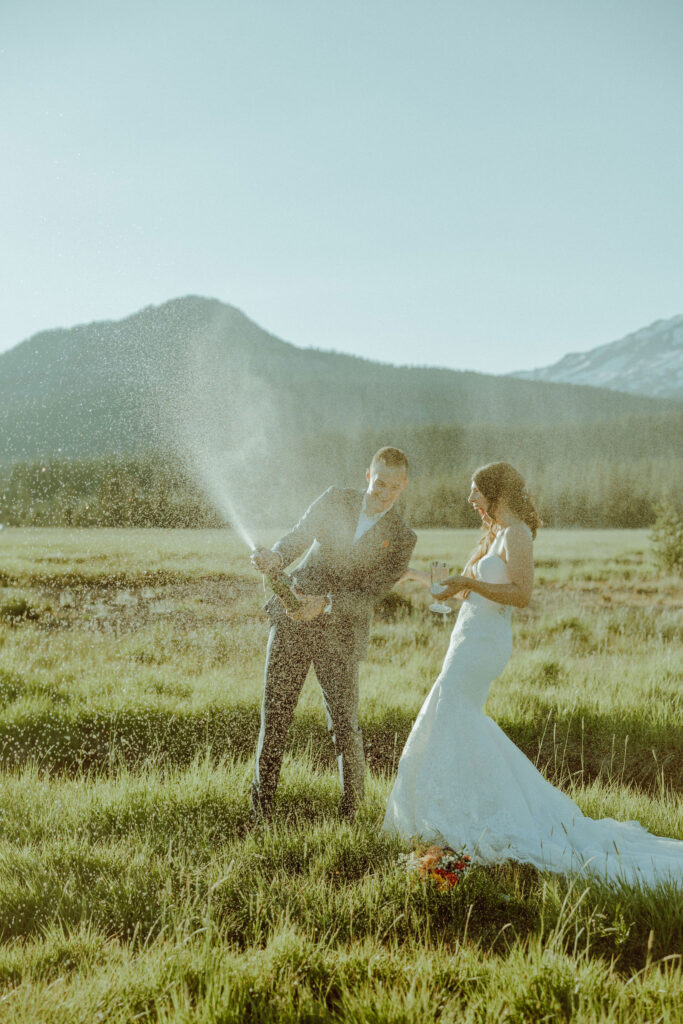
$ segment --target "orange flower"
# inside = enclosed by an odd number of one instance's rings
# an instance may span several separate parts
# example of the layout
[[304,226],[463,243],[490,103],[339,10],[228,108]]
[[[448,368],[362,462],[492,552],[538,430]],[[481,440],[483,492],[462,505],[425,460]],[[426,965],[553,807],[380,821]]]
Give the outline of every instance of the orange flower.
[[431,874],[431,876],[436,883],[437,887],[440,891],[447,891],[459,883],[460,878],[456,873],[450,872],[440,868],[436,868]]
[[441,858],[443,852],[441,847],[435,845],[430,847],[424,852],[420,858],[420,873],[423,874],[428,873],[437,866]]

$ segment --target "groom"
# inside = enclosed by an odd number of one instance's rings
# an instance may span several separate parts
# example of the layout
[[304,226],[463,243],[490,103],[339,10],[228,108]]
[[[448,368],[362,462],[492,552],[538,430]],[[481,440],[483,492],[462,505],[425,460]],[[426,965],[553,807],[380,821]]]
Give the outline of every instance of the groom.
[[276,596],[265,605],[272,622],[267,646],[264,695],[251,801],[251,819],[254,824],[270,816],[280,771],[287,735],[310,664],[314,666],[321,689],[340,774],[342,790],[341,813],[350,818],[363,794],[364,752],[357,716],[359,662],[366,656],[372,604],[390,590],[406,569],[417,538],[392,507],[407,484],[408,457],[398,448],[384,447],[375,454],[366,473],[366,492],[331,487],[315,500],[295,527],[270,549],[258,548],[252,553],[252,565],[262,572],[276,572],[307,552],[294,577],[301,604],[295,612],[288,612]]

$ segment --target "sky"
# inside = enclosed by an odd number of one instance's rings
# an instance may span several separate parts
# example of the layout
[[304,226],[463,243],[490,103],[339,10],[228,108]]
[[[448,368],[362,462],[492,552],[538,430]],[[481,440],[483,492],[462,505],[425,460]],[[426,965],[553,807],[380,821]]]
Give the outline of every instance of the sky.
[[550,364],[569,351],[584,351],[683,312],[683,207],[682,194],[683,4],[678,0],[344,0],[115,0],[0,0],[0,352],[41,330],[122,317],[185,294],[209,295],[236,306],[267,330],[299,346],[348,352],[387,362],[503,373]]

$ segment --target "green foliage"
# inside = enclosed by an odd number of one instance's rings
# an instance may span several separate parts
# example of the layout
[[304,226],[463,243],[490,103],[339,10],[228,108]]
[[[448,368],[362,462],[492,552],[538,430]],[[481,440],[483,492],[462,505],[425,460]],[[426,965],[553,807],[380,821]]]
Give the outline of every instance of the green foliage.
[[650,537],[657,563],[665,570],[683,573],[683,513],[680,506],[676,506],[671,502],[658,505],[656,518],[651,529]]

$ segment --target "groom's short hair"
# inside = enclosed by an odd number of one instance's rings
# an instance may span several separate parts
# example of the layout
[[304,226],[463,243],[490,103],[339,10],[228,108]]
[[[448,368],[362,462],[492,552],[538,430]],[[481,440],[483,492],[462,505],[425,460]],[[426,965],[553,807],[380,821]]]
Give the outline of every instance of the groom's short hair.
[[406,473],[408,472],[408,459],[405,453],[396,447],[386,446],[379,449],[373,456],[371,462],[371,468],[379,461],[383,462],[388,468],[403,468]]

